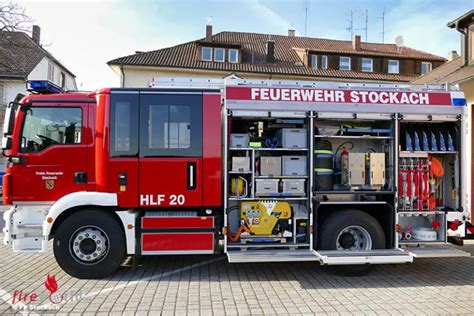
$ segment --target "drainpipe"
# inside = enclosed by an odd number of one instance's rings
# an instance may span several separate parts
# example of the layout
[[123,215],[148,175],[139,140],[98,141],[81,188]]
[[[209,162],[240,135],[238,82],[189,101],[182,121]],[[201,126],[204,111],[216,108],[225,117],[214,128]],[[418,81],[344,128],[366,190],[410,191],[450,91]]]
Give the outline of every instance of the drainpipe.
[[120,65],[121,77],[121,85],[123,89],[125,86],[125,74],[123,69],[123,65]]

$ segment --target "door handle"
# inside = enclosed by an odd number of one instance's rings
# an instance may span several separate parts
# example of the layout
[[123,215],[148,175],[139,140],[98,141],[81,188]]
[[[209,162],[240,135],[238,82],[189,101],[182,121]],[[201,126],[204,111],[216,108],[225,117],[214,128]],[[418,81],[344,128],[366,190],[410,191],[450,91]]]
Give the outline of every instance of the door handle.
[[187,162],[187,188],[188,190],[192,190],[196,189],[196,183],[197,183],[196,179],[197,173],[196,166],[196,162]]
[[74,182],[77,184],[86,184],[87,182],[87,173],[85,172],[76,172],[74,175]]

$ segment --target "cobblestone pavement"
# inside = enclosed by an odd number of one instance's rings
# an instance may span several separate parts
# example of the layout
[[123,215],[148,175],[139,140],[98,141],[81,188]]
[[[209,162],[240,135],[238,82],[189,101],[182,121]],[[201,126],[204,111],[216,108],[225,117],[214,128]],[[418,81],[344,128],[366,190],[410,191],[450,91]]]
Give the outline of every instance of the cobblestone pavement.
[[[378,266],[371,274],[361,277],[339,277],[314,263],[294,263],[228,264],[225,256],[178,256],[145,258],[142,266],[134,270],[125,266],[112,276],[101,280],[79,280],[71,277],[62,271],[56,263],[51,251],[45,255],[36,254],[12,253],[10,249],[2,244],[0,250],[0,314],[15,314],[11,306],[14,292],[22,290],[23,295],[35,292],[39,297],[32,303],[25,302],[16,304],[15,308],[37,308],[33,313],[96,314],[152,315],[185,314],[217,315],[258,314],[397,314],[473,314],[474,302],[474,257],[418,260],[412,264]],[[57,293],[64,294],[64,301],[58,305],[50,303],[44,283],[48,274],[55,276],[59,287]],[[474,243],[463,247],[474,255]],[[51,299],[61,299],[59,294]]]

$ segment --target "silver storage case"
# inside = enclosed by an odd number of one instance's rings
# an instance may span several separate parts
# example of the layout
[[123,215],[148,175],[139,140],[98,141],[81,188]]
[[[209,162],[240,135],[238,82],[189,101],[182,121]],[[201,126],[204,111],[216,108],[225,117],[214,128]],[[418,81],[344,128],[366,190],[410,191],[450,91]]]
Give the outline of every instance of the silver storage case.
[[308,144],[307,139],[307,129],[295,129],[285,128],[278,131],[277,136],[281,147],[286,148],[307,148]]
[[285,176],[307,176],[307,157],[305,156],[283,156],[282,159],[282,175]]
[[278,190],[279,184],[279,179],[255,179],[256,183],[255,194],[257,196],[268,196],[277,195],[279,194]]
[[264,156],[260,157],[260,175],[263,176],[281,176],[282,169],[281,164],[281,157],[262,157]]
[[283,189],[282,193],[285,195],[298,196],[305,196],[305,186],[306,180],[304,179],[283,179],[282,181],[283,185]]
[[232,171],[235,172],[249,172],[250,170],[250,157],[232,157]]
[[248,148],[249,144],[249,138],[248,134],[239,134],[233,133],[235,134],[231,134],[230,141],[230,147],[233,148]]

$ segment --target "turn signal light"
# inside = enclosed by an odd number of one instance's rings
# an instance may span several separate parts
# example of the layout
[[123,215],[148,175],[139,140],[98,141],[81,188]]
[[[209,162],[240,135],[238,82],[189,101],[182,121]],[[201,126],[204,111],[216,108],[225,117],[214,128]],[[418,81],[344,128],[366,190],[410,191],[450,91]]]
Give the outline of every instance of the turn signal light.
[[47,223],[52,223],[53,222],[53,218],[52,217],[48,217],[47,219]]

